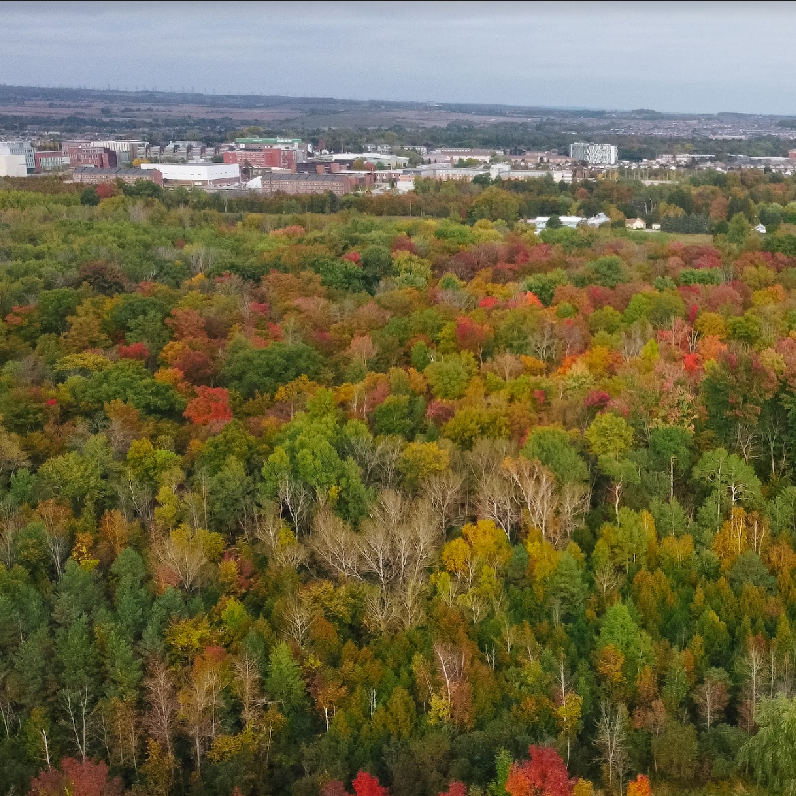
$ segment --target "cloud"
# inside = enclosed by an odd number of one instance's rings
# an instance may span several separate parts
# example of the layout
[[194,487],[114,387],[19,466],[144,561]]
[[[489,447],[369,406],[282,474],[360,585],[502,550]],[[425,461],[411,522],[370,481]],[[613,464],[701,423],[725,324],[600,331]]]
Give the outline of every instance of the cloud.
[[0,72],[3,82],[30,85],[80,85],[118,88],[188,86],[213,92],[330,96],[358,99],[419,100],[619,108],[646,107],[674,111],[795,113],[787,84],[796,64],[789,34],[796,16],[791,4],[677,3],[375,3],[236,4],[232,6],[172,3],[46,3],[6,4],[0,40]]

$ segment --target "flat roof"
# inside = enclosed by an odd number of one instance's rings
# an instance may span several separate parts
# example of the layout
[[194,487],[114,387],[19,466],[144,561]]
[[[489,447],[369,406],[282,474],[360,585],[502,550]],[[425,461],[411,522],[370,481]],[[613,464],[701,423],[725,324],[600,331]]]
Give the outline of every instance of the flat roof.
[[[347,174],[336,173],[328,174],[330,173],[318,174],[309,172],[307,173],[268,173],[261,175],[263,180],[267,179],[285,181],[310,181],[314,180],[331,181],[338,180]],[[358,173],[365,173],[363,172],[355,172]]]
[[[109,175],[113,174],[118,175],[137,175],[143,179],[148,172],[140,169],[119,167],[105,168],[99,168],[88,166],[82,166],[74,169],[74,173],[87,173]],[[150,169],[150,171],[158,169]]]

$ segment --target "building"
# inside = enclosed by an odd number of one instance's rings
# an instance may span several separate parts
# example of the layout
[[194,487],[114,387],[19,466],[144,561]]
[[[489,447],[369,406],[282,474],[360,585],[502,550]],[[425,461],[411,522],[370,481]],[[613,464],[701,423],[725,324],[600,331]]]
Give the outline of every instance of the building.
[[84,166],[92,166],[96,168],[108,169],[117,167],[118,163],[116,152],[110,149],[103,147],[96,147],[88,144],[83,145],[69,146],[68,149],[69,162],[71,167],[76,168]]
[[31,173],[35,170],[34,149],[30,141],[14,140],[16,141],[0,141],[0,156],[23,156],[25,161],[26,173]]
[[637,218],[631,219],[626,219],[625,224],[625,228],[633,230],[642,230],[646,229],[646,223],[643,219]]
[[796,149],[790,149],[788,153],[788,158],[792,160],[796,160]]
[[77,167],[73,173],[73,181],[78,183],[97,184],[120,181],[128,184],[132,184],[140,180],[151,182],[163,186],[163,174],[157,169],[143,170],[118,167],[103,169],[105,168],[87,167]]
[[148,150],[148,142],[131,140],[108,140],[106,141],[91,141],[91,147],[98,147],[111,150],[115,152],[117,157],[117,164],[120,166],[130,166],[134,160],[146,158]]
[[141,164],[141,171],[156,169],[161,172],[164,186],[194,186],[198,187],[209,186],[223,186],[236,185],[240,183],[240,168],[238,164],[202,162],[176,163],[161,163],[155,164],[151,163]]
[[28,173],[25,156],[22,154],[0,154],[0,177],[26,177]]
[[302,141],[302,139],[277,137],[273,138],[245,137],[245,138],[235,138],[235,149],[247,149],[263,150],[270,149],[277,149],[294,152],[295,162],[300,163],[306,162],[309,156],[312,152],[312,146],[308,143]]
[[269,195],[280,193],[297,195],[302,194],[314,194],[331,192],[339,196],[349,193],[359,188],[366,189],[374,184],[373,174],[350,173],[320,174],[303,173],[299,174],[278,173],[274,172],[264,174],[253,179],[246,184],[248,188]]
[[331,161],[347,165],[350,169],[355,161],[360,161],[371,164],[374,169],[379,165],[386,168],[403,168],[408,165],[409,159],[405,157],[388,154],[381,154],[374,152],[369,153],[340,153],[322,157],[317,160],[322,161]]
[[70,161],[69,152],[62,150],[56,150],[52,151],[43,150],[34,152],[35,173],[57,172],[67,170],[70,165]]
[[277,148],[266,148],[260,149],[249,148],[223,152],[223,162],[227,164],[237,163],[241,168],[266,169],[285,169],[295,173],[297,166],[297,150]]
[[468,148],[443,148],[436,150],[427,151],[426,159],[433,163],[440,162],[455,163],[461,160],[474,160],[483,163],[488,163],[496,153],[495,150]]
[[[160,151],[160,157],[164,160],[180,162],[186,162],[191,159],[197,159],[205,156],[206,150],[206,145],[198,141],[172,141],[162,147]],[[154,156],[155,154],[150,147],[150,155]]]
[[570,145],[570,158],[577,161],[595,165],[616,165],[618,158],[618,149],[615,145],[577,142]]
[[[574,229],[582,224],[587,223],[587,218],[576,216],[559,216],[562,227]],[[540,232],[545,230],[550,219],[550,216],[544,217],[539,216],[534,219],[527,219],[527,223],[532,224],[535,228],[536,232]]]

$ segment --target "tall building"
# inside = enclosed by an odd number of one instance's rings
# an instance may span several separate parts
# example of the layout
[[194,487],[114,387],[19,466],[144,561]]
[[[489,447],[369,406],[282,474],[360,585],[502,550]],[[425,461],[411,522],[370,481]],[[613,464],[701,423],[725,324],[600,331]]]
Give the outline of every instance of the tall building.
[[608,144],[588,143],[578,142],[570,145],[570,155],[571,159],[597,165],[613,165],[617,163],[618,157],[618,150],[617,146]]

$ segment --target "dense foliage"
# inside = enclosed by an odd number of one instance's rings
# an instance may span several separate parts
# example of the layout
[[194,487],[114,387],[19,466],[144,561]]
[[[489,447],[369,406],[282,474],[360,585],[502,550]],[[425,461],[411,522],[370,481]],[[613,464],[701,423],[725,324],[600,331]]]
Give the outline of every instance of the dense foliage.
[[[589,794],[593,783],[641,796],[655,783],[760,782],[774,792],[792,787],[796,595],[796,491],[792,453],[796,435],[796,239],[788,225],[796,184],[763,176],[718,178],[712,183],[649,188],[625,183],[432,188],[458,205],[454,219],[378,218],[354,211],[284,216],[202,207],[195,195],[98,195],[98,204],[80,203],[80,193],[0,191],[0,793],[96,794],[385,794]],[[515,220],[528,197],[566,212],[590,202],[596,213],[655,199],[648,212],[711,217],[719,227],[713,239],[611,230],[534,230]],[[767,213],[779,230],[763,237],[750,228]]]

